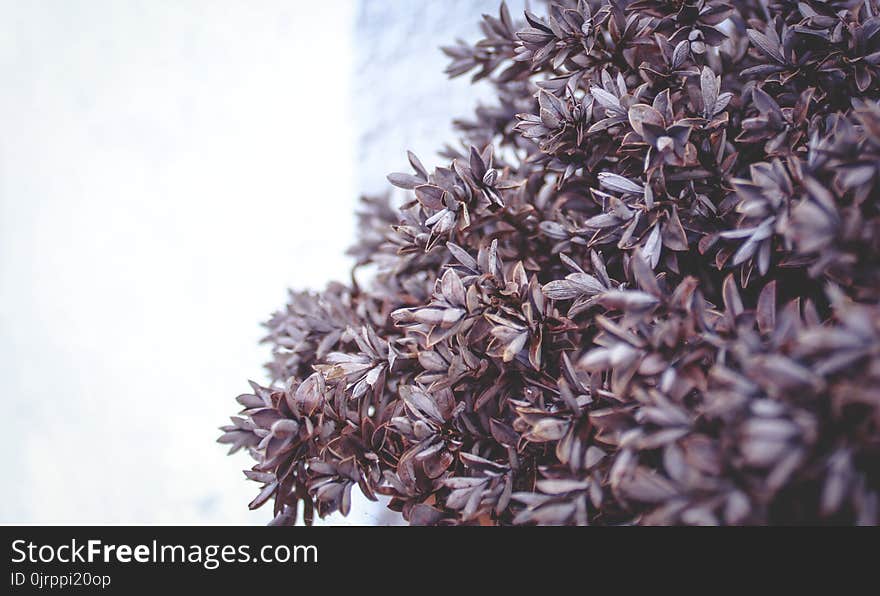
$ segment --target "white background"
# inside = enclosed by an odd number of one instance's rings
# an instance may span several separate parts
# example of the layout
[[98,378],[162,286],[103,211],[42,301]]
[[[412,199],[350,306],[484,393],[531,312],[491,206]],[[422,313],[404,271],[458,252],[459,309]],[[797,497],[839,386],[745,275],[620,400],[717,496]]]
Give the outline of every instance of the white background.
[[257,348],[261,320],[284,303],[287,286],[321,288],[329,278],[345,279],[348,263],[343,254],[352,237],[354,198],[350,92],[352,5],[348,2],[44,1],[0,1],[0,375],[2,407],[0,522],[49,523],[264,523],[270,511],[248,512],[246,505],[259,488],[239,472],[250,463],[245,455],[227,458],[215,440],[249,378],[261,375],[266,350]]

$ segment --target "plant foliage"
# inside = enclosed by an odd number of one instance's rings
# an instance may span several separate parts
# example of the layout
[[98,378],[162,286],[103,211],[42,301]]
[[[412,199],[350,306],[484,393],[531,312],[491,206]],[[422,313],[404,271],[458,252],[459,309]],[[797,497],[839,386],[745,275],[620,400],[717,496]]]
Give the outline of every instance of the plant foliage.
[[322,293],[298,292],[268,323],[273,383],[238,397],[242,410],[219,440],[249,451],[257,463],[246,475],[264,486],[250,507],[272,501],[278,525],[349,510],[354,485],[370,498],[381,493],[412,524],[878,524],[880,460],[880,1],[571,0],[549,3],[542,17],[527,11],[519,22],[505,8],[482,20],[483,39],[446,48],[449,75],[489,80],[498,102],[457,123],[463,149],[445,148],[447,163],[430,170],[410,153],[412,171],[388,176],[408,197],[399,209],[386,198],[365,198],[359,218],[362,237],[350,253],[372,273],[370,284],[332,284]]

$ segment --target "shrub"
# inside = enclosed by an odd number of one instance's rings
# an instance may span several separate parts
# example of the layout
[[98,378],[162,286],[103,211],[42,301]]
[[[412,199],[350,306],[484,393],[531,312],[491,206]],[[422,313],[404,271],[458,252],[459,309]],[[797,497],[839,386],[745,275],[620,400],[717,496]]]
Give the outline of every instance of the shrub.
[[347,514],[354,484],[370,498],[381,493],[412,524],[877,524],[880,481],[880,217],[878,213],[880,158],[880,1],[582,0],[550,3],[544,16],[514,22],[505,6],[482,21],[484,40],[446,48],[449,75],[488,79],[497,92],[497,105],[479,107],[471,120],[457,122],[463,149],[443,152],[449,164],[430,171],[410,153],[411,173],[390,174],[390,183],[408,192],[400,209],[386,197],[364,199],[355,267],[372,273],[369,283],[332,284],[319,294],[299,292],[268,323],[273,383],[237,398],[244,409],[219,440],[250,451],[257,464],[245,474],[264,485],[251,508],[274,499],[275,524],[294,523],[301,502],[306,523],[337,510]]

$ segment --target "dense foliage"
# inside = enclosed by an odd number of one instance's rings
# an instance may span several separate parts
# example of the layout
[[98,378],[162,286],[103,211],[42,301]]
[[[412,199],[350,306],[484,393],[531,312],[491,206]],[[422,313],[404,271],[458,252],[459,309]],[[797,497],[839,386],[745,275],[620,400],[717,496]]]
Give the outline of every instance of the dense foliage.
[[347,513],[354,484],[369,497],[382,493],[413,524],[684,524],[877,523],[880,485],[880,183],[880,1],[571,0],[548,4],[545,14],[515,22],[502,4],[499,17],[484,16],[482,41],[447,48],[450,76],[471,73],[495,86],[498,102],[457,123],[464,149],[443,152],[452,163],[430,171],[411,154],[412,173],[390,174],[391,184],[407,190],[407,201],[399,210],[386,198],[364,199],[360,241],[351,251],[371,283],[331,284],[322,294],[298,293],[269,321],[273,384],[237,398],[244,409],[219,440],[250,452],[258,463],[245,474],[264,485],[251,508],[273,499],[277,524],[337,511]]

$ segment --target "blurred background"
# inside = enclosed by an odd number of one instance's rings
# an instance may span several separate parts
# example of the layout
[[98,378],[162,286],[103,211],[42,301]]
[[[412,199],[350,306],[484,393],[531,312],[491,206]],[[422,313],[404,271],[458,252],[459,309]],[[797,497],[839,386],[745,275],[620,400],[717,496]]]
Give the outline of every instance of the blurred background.
[[[242,453],[228,459],[215,440],[249,379],[264,380],[260,322],[284,303],[287,287],[320,289],[331,279],[345,280],[350,263],[344,252],[352,239],[357,195],[387,189],[385,174],[406,168],[405,149],[413,149],[429,167],[437,164],[436,150],[451,139],[450,119],[469,114],[488,90],[442,75],[446,60],[437,48],[459,37],[475,40],[480,12],[497,12],[497,0],[450,0],[420,3],[403,0],[254,1],[0,0],[0,270],[0,396],[5,423],[0,439],[4,494],[0,502],[0,523],[263,524],[271,517],[269,509],[248,512],[247,504],[259,488],[240,473],[251,461]],[[333,516],[327,523],[395,523],[395,518],[361,500],[346,521]]]

